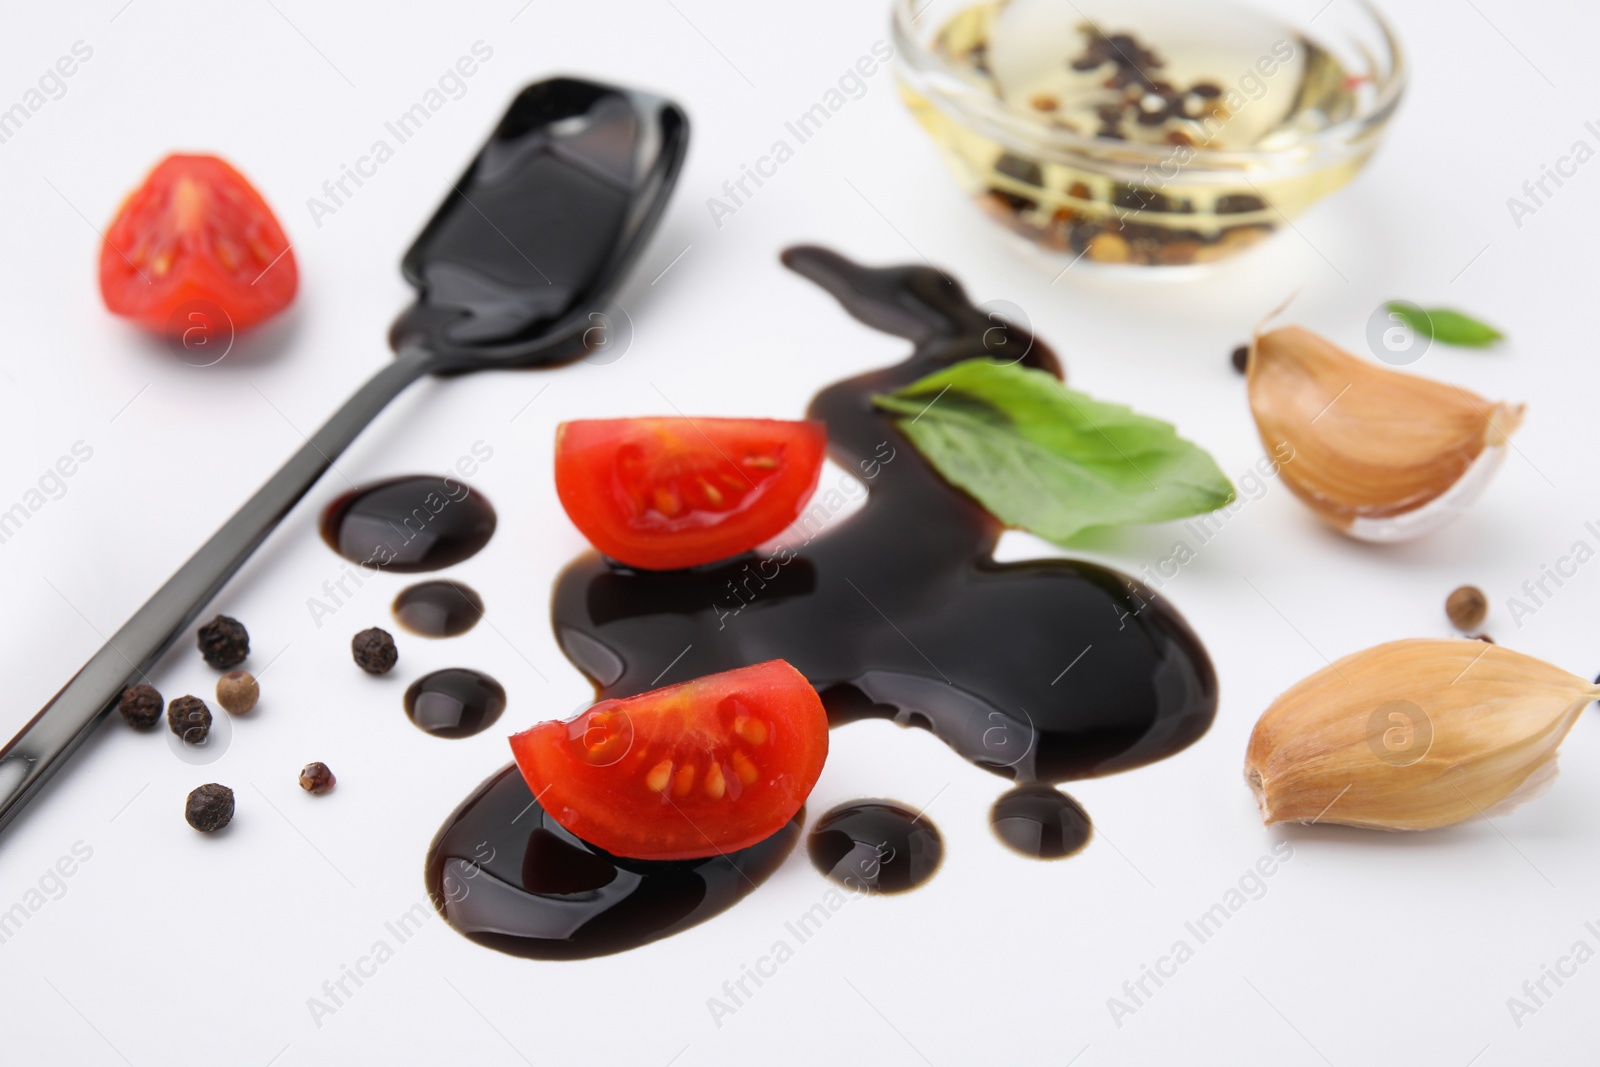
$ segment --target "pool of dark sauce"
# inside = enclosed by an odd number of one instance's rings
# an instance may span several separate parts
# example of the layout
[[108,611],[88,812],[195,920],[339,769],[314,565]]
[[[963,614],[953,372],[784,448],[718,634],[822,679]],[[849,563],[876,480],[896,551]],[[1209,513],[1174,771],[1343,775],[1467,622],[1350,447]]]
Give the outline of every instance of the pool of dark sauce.
[[500,717],[506,706],[505,689],[487,674],[466,668],[447,668],[424,675],[407,689],[403,701],[406,714],[417,727],[434,736],[451,739],[473,736],[493,725]]
[[398,623],[409,632],[423,637],[438,638],[458,636],[472,630],[484,613],[484,603],[476,591],[463,583],[452,580],[432,580],[408,586],[398,594],[392,605],[392,612]]
[[943,857],[943,840],[926,816],[894,802],[878,800],[860,800],[836,807],[820,818],[807,837],[807,851],[813,865],[828,878],[856,892],[895,893],[915,888],[931,878]]
[[321,518],[321,535],[338,554],[364,567],[406,573],[433,571],[459,563],[480,551],[493,535],[497,521],[496,513],[485,497],[455,478],[424,475],[396,477],[351,490],[329,503]]
[[997,837],[1014,850],[1026,856],[1043,859],[1056,859],[1076,854],[1088,843],[1092,835],[1092,823],[1086,811],[1073,798],[1044,783],[1024,783],[1005,793],[995,803],[990,812],[991,825]]
[[[1209,659],[1194,632],[1165,600],[1130,577],[1094,564],[1062,559],[999,563],[991,558],[1002,524],[939,476],[870,400],[955,363],[987,354],[995,323],[968,301],[958,283],[928,266],[867,269],[821,248],[799,247],[784,253],[783,263],[833,294],[856,319],[915,344],[906,361],[828,386],[812,401],[807,414],[827,422],[830,457],[871,491],[859,512],[828,526],[828,486],[810,504],[812,539],[788,553],[751,554],[689,571],[635,572],[590,552],[569,565],[556,582],[553,624],[564,653],[593,680],[604,698],[775,658],[787,659],[817,686],[834,725],[875,716],[930,730],[964,759],[1016,781],[1058,782],[1127,770],[1164,758],[1188,746],[1207,730],[1216,712],[1217,682]],[[1059,374],[1059,363],[1043,342],[1010,330],[1006,350],[1025,350],[1024,365]]]
[[730,907],[762,883],[784,861],[800,835],[803,811],[774,836],[742,850],[703,859],[679,861],[640,861],[611,856],[571,835],[537,804],[520,772],[511,764],[486,781],[457,810],[432,844],[426,863],[427,884],[435,904],[455,928],[474,941],[511,954],[542,959],[588,958],[630,949],[694,925]]
[[[678,572],[638,572],[589,552],[568,566],[555,584],[551,618],[561,649],[594,683],[601,698],[628,696],[674,682],[776,658],[787,659],[817,686],[833,725],[878,717],[929,730],[961,757],[1017,782],[1052,783],[1128,770],[1173,755],[1203,735],[1215,715],[1218,683],[1199,639],[1166,601],[1128,576],[1090,563],[1058,559],[1000,563],[991,558],[1003,526],[934,471],[870,399],[962,360],[1024,350],[1023,364],[1059,375],[1061,367],[1046,345],[1012,328],[996,354],[994,323],[952,279],[927,266],[867,269],[819,247],[786,251],[783,263],[828,291],[859,321],[914,343],[903,362],[833,384],[814,397],[807,413],[828,423],[830,457],[869,488],[867,500],[850,518],[830,523],[831,490],[825,486],[800,522],[816,536],[787,552],[756,554]],[[529,955],[584,954],[565,942],[578,914],[588,915],[588,892],[540,894],[528,879],[555,879],[569,852],[527,868],[503,867],[492,892],[465,906],[440,905],[456,929],[496,947]],[[435,841],[428,874],[434,899],[448,901],[441,874],[482,847],[507,855],[537,855],[526,819],[496,821],[483,813],[484,796],[504,791],[525,797],[518,774],[501,772],[445,824]],[[652,917],[680,906],[641,887],[629,896],[628,913],[655,937],[666,928]],[[587,920],[608,926],[607,951],[626,947],[628,925],[609,912]],[[695,921],[733,903],[741,892],[704,898]],[[626,861],[635,876],[652,865]]]

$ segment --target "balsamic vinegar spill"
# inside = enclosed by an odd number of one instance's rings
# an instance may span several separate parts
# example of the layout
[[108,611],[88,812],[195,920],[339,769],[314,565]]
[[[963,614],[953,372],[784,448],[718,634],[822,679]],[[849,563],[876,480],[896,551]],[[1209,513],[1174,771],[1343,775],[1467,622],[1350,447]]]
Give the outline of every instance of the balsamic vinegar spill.
[[453,739],[467,737],[482,732],[498,720],[506,705],[506,693],[497,681],[482,672],[464,668],[448,668],[425,675],[409,687],[404,698],[404,710],[415,725],[434,736]]
[[480,551],[493,534],[497,521],[496,512],[484,497],[454,478],[422,475],[393,478],[351,490],[328,505],[320,521],[323,538],[340,555],[364,567],[406,573],[437,570],[459,563]]
[[765,880],[783,861],[799,837],[803,811],[774,836],[748,848],[709,858],[681,861],[647,861],[614,857],[574,837],[538,806],[521,774],[512,764],[491,777],[462,804],[432,843],[426,863],[427,884],[434,903],[454,927],[474,941],[516,955],[552,960],[599,956],[636,947],[698,923],[730,907]]
[[[791,248],[783,263],[833,294],[851,315],[872,327],[913,341],[914,350],[904,362],[828,386],[810,403],[809,416],[827,422],[831,458],[870,489],[864,506],[835,522],[837,487],[820,491],[794,528],[807,540],[789,550],[675,572],[636,571],[589,553],[569,565],[558,579],[551,605],[555,634],[564,652],[595,684],[600,697],[627,697],[662,685],[782,657],[818,688],[833,725],[873,716],[927,729],[967,760],[1006,778],[1040,784],[1100,775],[1146,765],[1195,742],[1213,722],[1218,684],[1195,633],[1165,601],[1127,575],[1081,561],[1041,560],[998,564],[991,556],[1003,526],[943,480],[897,430],[891,417],[873,409],[873,394],[887,393],[961,360],[991,356],[994,322],[967,299],[959,284],[928,266],[867,269],[818,247]],[[542,894],[527,880],[559,877],[560,857],[495,881],[493,904],[450,905],[441,881],[444,866],[429,861],[430,888],[452,926],[497,948],[547,956],[590,891]],[[501,774],[446,822],[434,852],[460,859],[467,842],[528,840],[533,830],[495,823],[479,800],[498,791],[516,791],[516,774]],[[637,944],[660,934],[659,917],[682,905],[643,888],[627,905],[644,917]],[[1008,327],[1006,352],[1026,349],[1023,364],[1059,375],[1057,358],[1039,341]],[[695,921],[738,899],[709,894]],[[1015,846],[1010,819],[1046,817],[1031,809],[1006,820],[995,829]]]
[[411,585],[401,591],[393,602],[392,613],[401,626],[413,634],[426,637],[447,637],[458,636],[471,630],[484,614],[484,604],[478,593],[463,583],[452,580],[432,580]]
[[915,888],[932,877],[943,856],[942,838],[925,816],[890,801],[864,800],[841,805],[821,817],[807,838],[807,853],[818,870],[832,880],[857,892],[895,893]]
[[[916,348],[905,362],[828,386],[812,402],[807,415],[827,421],[830,457],[871,489],[861,510],[833,526],[826,486],[792,528],[811,538],[788,553],[747,554],[719,564],[678,572],[636,572],[588,553],[567,567],[556,584],[552,617],[561,648],[607,698],[631,695],[659,685],[777,658],[788,660],[817,686],[834,724],[875,716],[927,728],[964,758],[1018,781],[1058,782],[1138,767],[1181,750],[1205,732],[1214,717],[1218,689],[1212,666],[1197,637],[1167,602],[1133,579],[1094,564],[1058,559],[998,564],[991,558],[1002,524],[939,476],[870,400],[960,361],[984,356],[994,322],[968,301],[958,284],[928,266],[866,269],[820,248],[800,247],[785,253],[784,264],[820,284],[864,323],[914,341]],[[1027,348],[1024,364],[1059,374],[1056,357],[1037,339],[1013,337],[1007,345]]]
[[1034,858],[1053,859],[1073,855],[1085,846],[1092,835],[1092,824],[1086,812],[1073,798],[1048,785],[1040,783],[1025,783],[1000,796],[991,810],[991,825],[997,837],[1017,852]]

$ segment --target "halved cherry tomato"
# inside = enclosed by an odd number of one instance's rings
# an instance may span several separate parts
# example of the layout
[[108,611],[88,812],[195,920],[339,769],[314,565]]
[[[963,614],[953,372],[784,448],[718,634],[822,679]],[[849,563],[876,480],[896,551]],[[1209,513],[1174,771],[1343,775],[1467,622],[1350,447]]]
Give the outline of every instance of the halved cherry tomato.
[[822,422],[752,419],[697,419],[665,417],[565,422],[557,428],[555,485],[567,514],[601,553],[632,566],[656,570],[675,569],[716,561],[750,549],[781,533],[799,514],[817,486],[826,447],[826,428]]
[[773,660],[624,698],[604,700],[569,720],[544,722],[509,739],[518,767],[545,811],[576,836],[615,855],[646,859],[688,859],[720,854],[757,844],[782,828],[797,813],[818,779],[828,751],[828,722],[820,698],[803,675],[784,660]]
[[[181,333],[191,326],[189,318],[176,322],[173,317],[189,304],[206,304],[222,311],[236,331],[270,318],[289,304],[297,290],[298,272],[289,242],[269,206],[241,174],[222,159],[207,155],[172,155],[163,160],[124,201],[105,236],[99,259],[99,283],[106,308],[157,332]],[[208,319],[216,314],[211,307],[199,308]],[[217,329],[228,324],[207,323]]]

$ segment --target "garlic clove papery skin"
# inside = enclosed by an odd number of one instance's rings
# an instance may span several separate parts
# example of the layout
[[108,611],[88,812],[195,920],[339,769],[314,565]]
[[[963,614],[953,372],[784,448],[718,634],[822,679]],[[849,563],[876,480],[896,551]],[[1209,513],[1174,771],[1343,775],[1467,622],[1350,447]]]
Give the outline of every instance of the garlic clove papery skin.
[[1269,453],[1282,457],[1281,475],[1288,487],[1324,521],[1355,538],[1376,541],[1400,541],[1427,534],[1452,520],[1485,489],[1523,415],[1523,406],[1489,401],[1467,390],[1361,360],[1307,329],[1291,325],[1255,336],[1248,364],[1249,399],[1260,436]]
[[1443,493],[1415,509],[1392,515],[1375,517],[1360,514],[1342,531],[1359,540],[1378,543],[1397,543],[1425,536],[1451,523],[1481,496],[1504,460],[1508,448],[1504,443],[1487,445],[1458,480]]
[[1600,687],[1533,657],[1478,640],[1415,640],[1389,642],[1344,658],[1302,680],[1275,700],[1256,724],[1247,749],[1245,773],[1266,822],[1319,822],[1388,830],[1435,828],[1475,818],[1509,800],[1527,799],[1542,776],[1553,775],[1558,747],[1587,705],[1600,696]]

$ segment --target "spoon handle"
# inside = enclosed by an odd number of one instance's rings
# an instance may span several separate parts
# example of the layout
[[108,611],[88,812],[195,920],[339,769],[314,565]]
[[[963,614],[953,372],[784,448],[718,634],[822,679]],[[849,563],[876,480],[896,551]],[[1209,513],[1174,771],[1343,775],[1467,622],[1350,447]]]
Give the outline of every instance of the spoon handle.
[[5,827],[111,711],[125,687],[144,676],[343,451],[395,396],[417,379],[437,368],[437,360],[422,348],[410,348],[374,375],[124,624],[63,688],[0,751],[0,831]]

